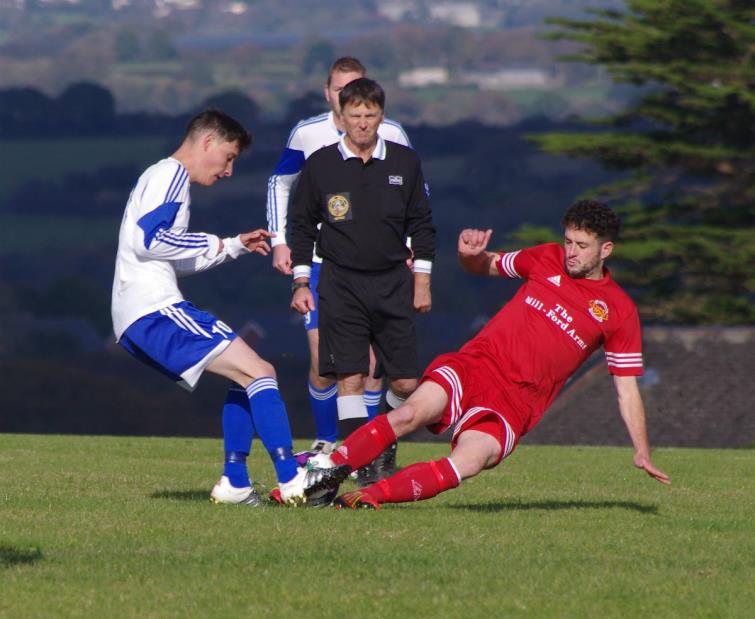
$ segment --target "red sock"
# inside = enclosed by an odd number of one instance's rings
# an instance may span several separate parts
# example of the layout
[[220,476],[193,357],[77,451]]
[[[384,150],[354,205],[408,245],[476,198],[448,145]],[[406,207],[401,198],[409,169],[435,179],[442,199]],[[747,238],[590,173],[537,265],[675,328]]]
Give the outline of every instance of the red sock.
[[381,503],[394,503],[423,500],[431,498],[442,492],[457,487],[460,481],[455,470],[448,457],[437,461],[417,463],[404,468],[392,476],[368,487],[363,490]]
[[359,428],[346,438],[342,444],[331,455],[331,459],[336,465],[347,464],[354,470],[370,463],[390,445],[396,441],[396,435],[389,423],[386,415],[380,415]]

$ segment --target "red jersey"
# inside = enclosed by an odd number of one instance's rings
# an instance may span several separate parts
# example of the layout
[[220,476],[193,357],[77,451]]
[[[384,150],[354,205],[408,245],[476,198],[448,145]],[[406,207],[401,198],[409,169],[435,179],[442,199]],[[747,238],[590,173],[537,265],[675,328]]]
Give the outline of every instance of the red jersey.
[[606,269],[602,280],[578,279],[568,276],[564,266],[565,252],[563,246],[553,243],[498,255],[496,265],[501,276],[526,280],[514,296],[460,352],[473,355],[488,365],[491,380],[501,389],[513,413],[520,418],[524,434],[537,423],[567,380],[596,349],[603,344],[609,373],[622,376],[637,376],[642,374],[641,332],[636,306],[628,296],[613,280]]

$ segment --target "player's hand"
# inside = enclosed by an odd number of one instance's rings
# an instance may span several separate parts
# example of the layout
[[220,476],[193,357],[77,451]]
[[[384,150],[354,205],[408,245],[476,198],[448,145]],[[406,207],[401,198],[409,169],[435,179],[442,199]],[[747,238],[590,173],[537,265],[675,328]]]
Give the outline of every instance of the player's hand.
[[671,484],[670,477],[655,467],[648,456],[640,455],[635,455],[634,462],[635,467],[643,470],[651,477],[664,484]]
[[458,252],[460,257],[472,257],[477,256],[485,251],[492,235],[492,228],[485,231],[474,229],[464,229],[460,234],[458,241]]
[[314,298],[311,291],[308,287],[295,289],[290,306],[292,309],[303,315],[310,311],[314,311],[315,307]]
[[291,251],[288,245],[284,244],[280,244],[273,247],[272,265],[274,269],[285,275],[292,275],[292,270]]
[[432,307],[432,297],[430,287],[430,275],[425,273],[414,273],[414,289],[413,306],[416,313],[428,313]]
[[275,236],[275,234],[271,233],[264,229],[259,229],[249,232],[240,234],[239,239],[249,252],[257,253],[263,255],[268,255],[270,251],[270,247],[266,240]]

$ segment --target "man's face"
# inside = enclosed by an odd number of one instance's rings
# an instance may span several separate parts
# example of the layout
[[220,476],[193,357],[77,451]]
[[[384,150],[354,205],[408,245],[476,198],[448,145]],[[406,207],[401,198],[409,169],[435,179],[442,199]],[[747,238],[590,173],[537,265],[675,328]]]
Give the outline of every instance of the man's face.
[[192,181],[205,186],[213,185],[219,179],[232,175],[234,162],[239,154],[238,142],[227,142],[214,133],[209,133],[202,137],[201,146],[201,163],[199,167],[198,178]]
[[347,104],[342,111],[341,117],[345,130],[348,139],[352,145],[360,149],[366,149],[376,144],[378,128],[383,119],[383,110],[378,106],[361,103],[356,105],[352,104]]
[[339,93],[348,83],[364,76],[360,73],[356,72],[347,72],[335,71],[331,77],[330,84],[325,87],[324,91],[325,97],[335,115],[340,115]]
[[564,232],[565,260],[564,266],[568,275],[574,278],[601,279],[603,275],[603,261],[612,253],[613,245],[612,241],[600,241],[596,235],[590,231],[577,229],[573,227],[567,227]]

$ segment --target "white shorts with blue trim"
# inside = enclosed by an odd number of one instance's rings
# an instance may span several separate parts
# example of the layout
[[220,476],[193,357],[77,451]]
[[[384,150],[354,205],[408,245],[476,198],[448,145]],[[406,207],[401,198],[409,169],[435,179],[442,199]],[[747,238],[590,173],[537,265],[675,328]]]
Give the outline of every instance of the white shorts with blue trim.
[[194,389],[199,379],[209,364],[223,352],[236,336],[231,328],[211,314],[200,310],[187,301],[182,301],[146,315],[130,325],[119,340],[119,344],[139,360],[160,372],[190,391]]

